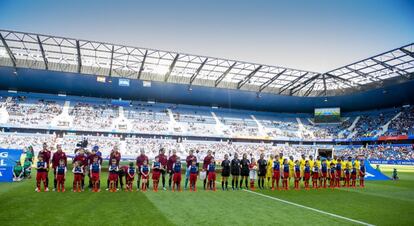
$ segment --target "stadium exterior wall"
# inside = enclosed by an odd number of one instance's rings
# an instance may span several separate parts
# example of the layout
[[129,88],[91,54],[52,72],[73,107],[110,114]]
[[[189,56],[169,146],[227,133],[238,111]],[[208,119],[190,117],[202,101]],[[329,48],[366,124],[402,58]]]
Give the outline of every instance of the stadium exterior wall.
[[249,91],[193,86],[191,92],[186,84],[177,84],[151,81],[151,87],[143,87],[143,80],[130,79],[129,87],[119,85],[119,78],[110,78],[105,83],[97,81],[96,76],[43,70],[18,68],[16,74],[14,68],[8,67],[0,67],[0,90],[15,90],[29,92],[38,92],[55,94],[64,92],[69,95],[87,96],[131,100],[154,100],[158,102],[210,106],[216,106],[228,108],[277,112],[313,112],[315,107],[340,107],[342,111],[354,111],[393,107],[414,103],[414,81],[412,81],[348,95],[328,97],[303,97],[279,95],[264,93],[258,98],[257,93]]

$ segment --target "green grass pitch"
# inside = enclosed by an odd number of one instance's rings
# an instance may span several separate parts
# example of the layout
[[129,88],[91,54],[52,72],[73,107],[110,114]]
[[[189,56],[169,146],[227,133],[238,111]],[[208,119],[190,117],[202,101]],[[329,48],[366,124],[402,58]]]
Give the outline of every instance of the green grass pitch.
[[[0,221],[2,226],[9,225],[180,225],[337,225],[356,225],[360,223],[348,220],[350,219],[373,225],[414,225],[414,172],[407,171],[399,173],[400,181],[386,181],[366,182],[366,189],[349,189],[297,191],[275,191],[265,190],[256,192],[267,196],[261,196],[255,193],[244,191],[220,191],[214,192],[202,190],[202,181],[198,181],[198,191],[194,193],[186,191],[180,192],[160,191],[156,193],[151,191],[145,192],[123,192],[111,193],[104,191],[97,193],[88,192],[78,193],[70,192],[73,174],[69,173],[66,183],[67,192],[63,193],[51,192],[34,193],[35,183],[33,179],[17,183],[0,183]],[[102,184],[106,185],[107,174],[102,172],[101,179]],[[299,205],[286,204],[283,200]],[[326,215],[326,212],[336,215]],[[312,210],[302,206],[313,208]],[[269,198],[274,197],[280,200]]]

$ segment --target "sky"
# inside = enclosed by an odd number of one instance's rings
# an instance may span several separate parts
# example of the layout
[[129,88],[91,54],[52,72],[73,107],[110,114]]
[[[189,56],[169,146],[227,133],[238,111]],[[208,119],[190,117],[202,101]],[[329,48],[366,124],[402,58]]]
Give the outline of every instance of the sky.
[[313,71],[322,73],[371,56],[414,42],[414,1],[384,0],[292,0],[288,1],[264,0],[204,0],[149,1],[95,0],[74,0],[70,1],[60,0],[0,0],[0,29],[22,31],[113,43],[224,58]]

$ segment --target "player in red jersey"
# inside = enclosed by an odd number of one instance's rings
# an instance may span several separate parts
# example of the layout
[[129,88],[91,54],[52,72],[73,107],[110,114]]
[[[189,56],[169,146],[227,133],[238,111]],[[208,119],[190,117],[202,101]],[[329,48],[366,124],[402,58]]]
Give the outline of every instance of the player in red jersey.
[[65,192],[65,188],[64,186],[67,169],[65,163],[63,159],[61,159],[59,163],[59,165],[56,169],[55,175],[56,173],[57,187],[57,192],[61,192],[59,191]]
[[151,168],[152,168],[152,173],[153,187],[153,191],[156,192],[158,191],[158,185],[162,169],[163,166],[162,165],[159,160],[159,156],[156,156]]
[[167,164],[167,171],[169,175],[169,181],[168,179],[169,188],[171,191],[171,187],[173,178],[173,170],[172,168],[174,163],[176,163],[176,159],[179,157],[176,155],[176,150],[174,150],[173,149],[172,154],[168,159]]
[[159,151],[159,155],[157,156],[159,160],[160,166],[161,164],[160,172],[162,179],[163,190],[166,190],[165,185],[165,177],[167,164],[168,160],[166,155],[165,154],[165,149],[163,148],[162,147]]
[[[197,161],[197,157],[194,155],[194,151],[190,149],[189,154],[186,159],[186,165],[187,167],[191,165],[192,161]],[[189,175],[188,167],[186,170],[186,175],[184,189],[187,189],[190,173]]]
[[[75,158],[74,157],[73,161],[79,161],[83,167],[87,166],[88,164],[88,157],[85,153],[85,151],[83,147],[80,147],[77,152]],[[84,190],[85,178],[85,174],[82,174],[81,185],[82,192]]]
[[[138,171],[137,172],[137,188],[139,191],[141,179],[141,174],[140,169],[143,164],[144,160],[145,161],[149,162],[149,160],[147,156],[146,157],[144,148],[141,148],[140,150],[140,154],[136,159],[136,167]],[[147,188],[149,185],[149,181],[147,184]]]
[[36,192],[40,192],[41,188],[41,183],[43,182],[44,187],[44,191],[47,192],[48,190],[48,188],[46,184],[46,178],[47,164],[44,160],[42,155],[41,155],[39,156],[38,157],[37,167],[36,184],[37,184],[36,188]]
[[75,161],[74,164],[72,171],[74,175],[73,190],[73,192],[80,192],[81,190],[81,183],[84,172],[84,167],[82,167],[80,162]]
[[52,160],[52,164],[54,175],[54,188],[53,190],[55,191],[57,186],[56,173],[56,168],[58,167],[60,160],[64,160],[65,165],[67,165],[67,158],[65,153],[62,149],[61,143],[57,145],[57,150],[53,155]]
[[206,185],[208,177],[209,170],[208,172],[207,168],[209,164],[210,164],[213,157],[212,155],[212,151],[210,150],[208,150],[207,155],[204,159],[203,162],[203,170],[207,172],[206,178],[203,181],[203,186],[205,191],[206,189]]
[[48,188],[49,184],[49,181],[48,174],[50,166],[51,155],[51,151],[46,148],[48,147],[46,142],[44,142],[43,144],[43,148],[40,152],[39,150],[38,156],[42,155],[44,160],[47,164],[46,179],[46,185]]
[[148,166],[148,162],[145,160],[142,165],[140,170],[142,179],[142,191],[146,191],[147,189],[147,184],[150,172],[150,167]]
[[98,156],[95,156],[93,160],[92,164],[91,164],[89,169],[91,173],[92,185],[93,192],[99,192],[99,182],[100,178],[101,166],[98,161]]

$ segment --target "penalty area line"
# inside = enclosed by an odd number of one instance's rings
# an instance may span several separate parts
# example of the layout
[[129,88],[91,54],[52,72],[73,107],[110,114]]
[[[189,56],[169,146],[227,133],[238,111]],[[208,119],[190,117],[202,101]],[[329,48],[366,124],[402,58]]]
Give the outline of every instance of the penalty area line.
[[345,220],[359,224],[369,226],[373,226],[375,225],[371,224],[364,222],[356,220],[342,216],[335,214],[327,212],[310,207],[295,203],[281,199],[274,197],[266,195],[256,192],[248,190],[242,190],[249,193],[267,198],[281,202],[298,207],[306,209],[323,214],[333,217]]

